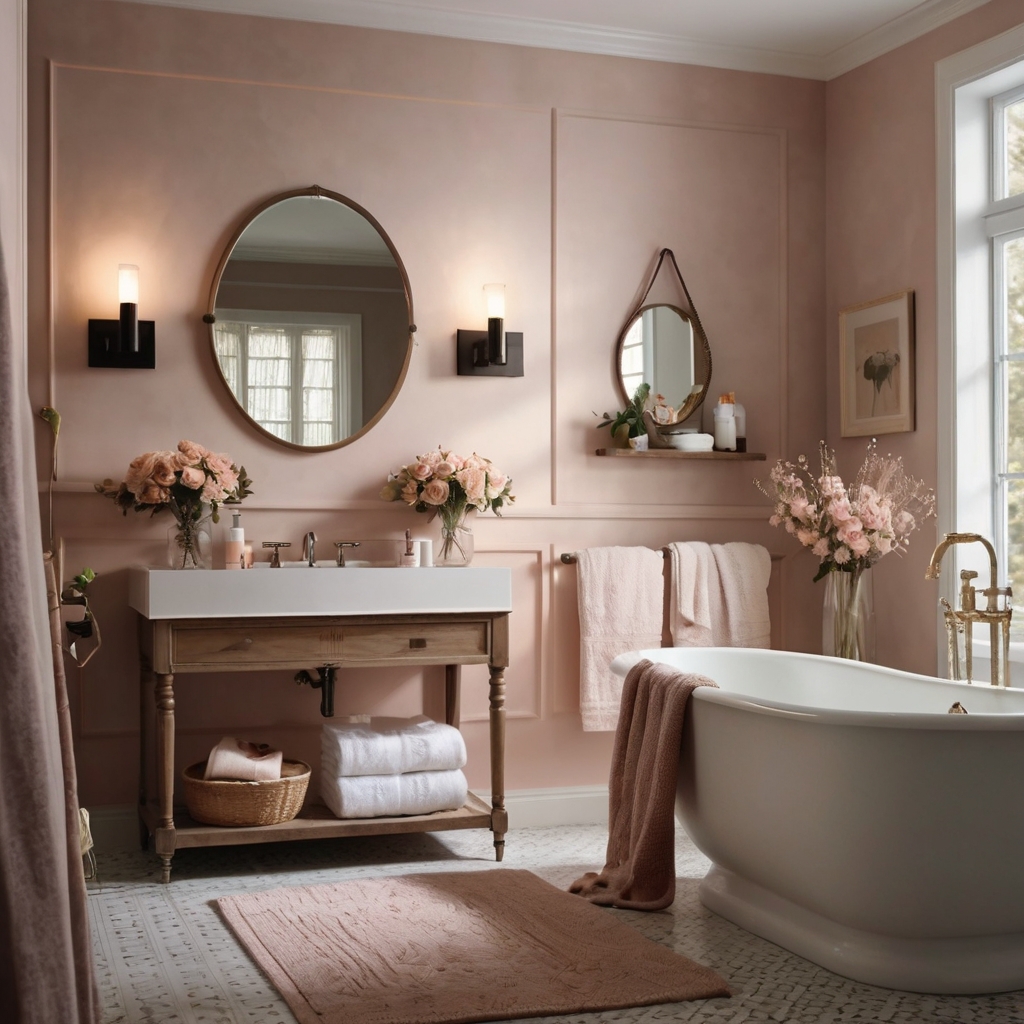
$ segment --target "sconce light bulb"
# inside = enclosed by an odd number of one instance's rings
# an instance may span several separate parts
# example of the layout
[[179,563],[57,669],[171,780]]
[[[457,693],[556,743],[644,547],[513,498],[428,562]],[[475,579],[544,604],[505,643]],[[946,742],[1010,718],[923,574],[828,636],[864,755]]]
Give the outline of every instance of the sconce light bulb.
[[484,284],[484,292],[488,319],[505,319],[505,285],[500,283]]
[[120,303],[128,303],[139,304],[139,268],[134,265],[121,264],[118,269],[118,295]]

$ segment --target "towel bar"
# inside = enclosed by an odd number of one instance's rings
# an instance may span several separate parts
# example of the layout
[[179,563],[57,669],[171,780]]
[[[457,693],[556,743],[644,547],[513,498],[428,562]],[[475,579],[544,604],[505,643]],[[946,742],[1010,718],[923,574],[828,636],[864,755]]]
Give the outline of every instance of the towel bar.
[[[578,560],[577,553],[575,552],[565,552],[560,555],[560,561],[564,564],[576,564]],[[668,553],[667,549],[660,549],[659,553],[664,557],[667,557]]]
[[[578,560],[577,552],[565,552],[560,555],[560,561],[564,564],[576,564]],[[772,562],[780,561],[786,556],[776,553],[770,552],[770,557]],[[659,553],[666,558],[669,552],[667,548],[661,548]]]

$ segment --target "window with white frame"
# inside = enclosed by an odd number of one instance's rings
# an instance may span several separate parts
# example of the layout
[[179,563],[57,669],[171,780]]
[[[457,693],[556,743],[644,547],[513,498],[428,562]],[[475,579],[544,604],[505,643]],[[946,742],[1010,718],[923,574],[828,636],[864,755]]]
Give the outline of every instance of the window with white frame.
[[358,431],[362,424],[361,346],[361,317],[347,314],[268,314],[258,311],[218,310],[214,331],[216,353],[228,386],[252,419],[273,435],[303,446],[329,445]]
[[[992,99],[992,141],[993,193],[991,207],[986,219],[991,237],[993,274],[994,403],[994,441],[993,502],[996,542],[1001,568],[1016,593],[1024,597],[1024,87]],[[1024,625],[1019,617],[1011,629],[1014,640],[1024,640]]]
[[650,347],[649,340],[645,343],[645,333],[649,339],[649,330],[645,332],[645,320],[649,320],[650,313],[648,309],[641,317],[637,317],[630,326],[623,339],[620,366],[623,385],[628,399],[632,398],[637,388],[645,379],[651,380],[650,374],[645,375],[645,366],[648,366],[650,361],[645,352]]
[[[939,532],[975,532],[991,539],[997,551],[999,583],[1010,582],[1022,607],[1024,594],[1024,26],[1021,31],[1000,36],[940,62],[937,67],[938,186]],[[989,563],[981,545],[957,546],[942,568],[943,595],[955,604],[959,569],[978,571],[978,586],[989,586]],[[1015,661],[1024,655],[1024,613],[1016,612],[1010,639],[1020,646]],[[945,638],[940,629],[940,667]],[[986,644],[979,634],[974,643]]]

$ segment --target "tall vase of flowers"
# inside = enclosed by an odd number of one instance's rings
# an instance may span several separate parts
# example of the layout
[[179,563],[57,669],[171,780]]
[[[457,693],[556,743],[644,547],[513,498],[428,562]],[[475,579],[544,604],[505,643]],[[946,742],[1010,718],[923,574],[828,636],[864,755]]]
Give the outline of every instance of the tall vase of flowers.
[[511,479],[488,460],[476,454],[466,457],[440,448],[416,457],[414,461],[389,474],[388,480],[381,492],[381,498],[390,501],[400,500],[440,522],[440,542],[435,561],[440,566],[464,566],[469,564],[474,553],[472,532],[468,524],[471,512],[493,510],[498,516],[503,506],[515,500],[511,492]]
[[879,455],[872,439],[865,460],[849,488],[838,473],[834,451],[820,443],[820,472],[815,476],[805,456],[800,456],[796,465],[780,459],[770,473],[771,490],[758,482],[759,489],[776,503],[769,523],[783,527],[821,560],[815,580],[827,579],[823,610],[823,654],[864,661],[874,658],[874,623],[868,570],[887,553],[906,551],[910,535],[922,520],[934,514],[935,496],[922,482],[905,474],[901,460]]
[[822,623],[822,653],[826,655],[864,661],[873,661],[875,652],[875,635],[871,579],[865,568],[861,567],[849,572],[842,571],[828,572],[824,578],[825,586]]
[[182,440],[175,451],[157,451],[144,453],[132,461],[123,481],[116,487],[110,478],[95,486],[97,491],[111,498],[126,516],[129,510],[157,515],[167,509],[175,521],[168,531],[168,563],[172,569],[212,569],[212,541],[209,524],[219,522],[219,505],[240,503],[251,491],[244,467],[236,467],[228,456],[214,453],[192,441]]

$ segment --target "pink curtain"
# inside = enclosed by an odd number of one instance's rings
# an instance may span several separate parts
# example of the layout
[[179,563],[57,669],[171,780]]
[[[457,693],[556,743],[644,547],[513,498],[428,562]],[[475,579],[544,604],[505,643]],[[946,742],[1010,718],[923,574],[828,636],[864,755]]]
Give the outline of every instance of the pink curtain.
[[13,336],[6,274],[0,252],[0,1019],[6,1024],[91,1024],[98,1019],[80,858],[71,854],[72,803],[74,807],[74,838],[78,835],[73,763],[70,750],[62,757],[60,729],[56,691],[44,576],[31,416],[27,395],[24,340]]

